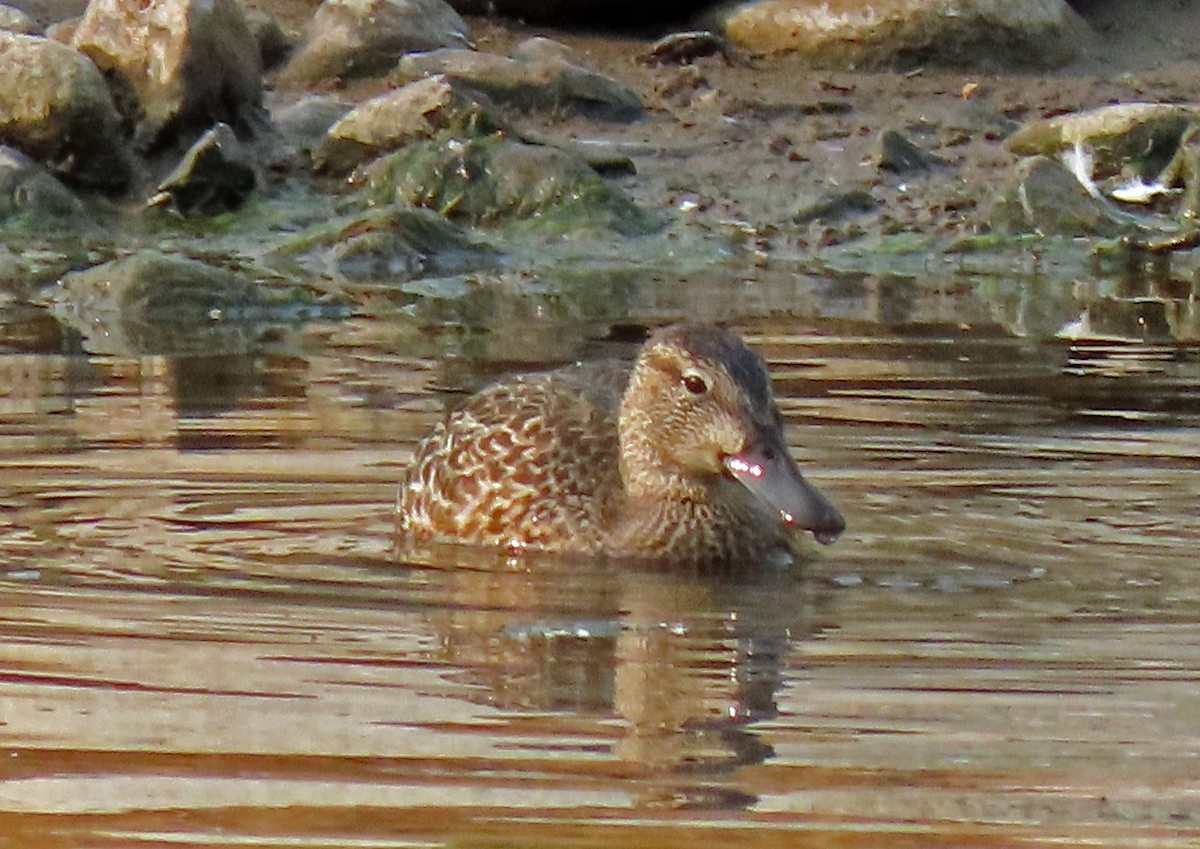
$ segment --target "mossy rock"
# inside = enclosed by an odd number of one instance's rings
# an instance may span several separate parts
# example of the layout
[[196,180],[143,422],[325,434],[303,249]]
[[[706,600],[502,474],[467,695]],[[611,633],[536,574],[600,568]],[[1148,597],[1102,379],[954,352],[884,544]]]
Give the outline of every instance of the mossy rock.
[[463,139],[443,134],[382,157],[364,169],[359,178],[368,199],[374,203],[405,203],[432,209],[450,218],[476,225],[491,225],[519,221],[547,231],[565,233],[601,229],[634,236],[654,231],[662,224],[656,216],[636,206],[618,187],[609,184],[580,158],[560,149],[520,143],[498,134],[483,138]]

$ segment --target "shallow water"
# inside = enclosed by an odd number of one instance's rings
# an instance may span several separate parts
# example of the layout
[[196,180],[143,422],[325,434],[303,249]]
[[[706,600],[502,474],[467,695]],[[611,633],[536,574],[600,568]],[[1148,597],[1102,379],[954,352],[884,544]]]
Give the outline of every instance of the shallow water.
[[[438,324],[384,298],[344,322],[270,331],[253,353],[184,358],[101,355],[32,308],[12,306],[0,317],[0,506],[0,846],[359,846],[1195,846],[1200,839],[1200,529],[1200,366],[1193,291],[1164,296],[1103,283],[1052,294],[1036,281],[941,284],[859,279],[814,280],[744,268],[702,280],[633,286],[616,276],[622,308],[577,310],[554,294],[504,289],[485,298],[493,322],[468,325],[451,304]],[[628,351],[637,326],[688,312],[735,321],[769,359],[795,456],[851,523],[845,537],[796,569],[730,577],[640,573],[602,564],[435,553],[425,563],[398,562],[391,539],[394,488],[414,443],[445,407],[496,373]]]

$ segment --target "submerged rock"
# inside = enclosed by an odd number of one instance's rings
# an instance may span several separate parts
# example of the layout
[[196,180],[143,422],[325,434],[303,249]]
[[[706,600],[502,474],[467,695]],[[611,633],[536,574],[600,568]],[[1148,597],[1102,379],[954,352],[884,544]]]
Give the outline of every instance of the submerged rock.
[[567,46],[544,38],[535,38],[519,44],[510,57],[467,50],[446,49],[404,56],[397,67],[395,78],[402,82],[438,74],[481,92],[497,105],[525,111],[567,110],[603,120],[629,121],[639,118],[644,108],[640,98],[635,92],[608,77],[581,66]]
[[299,255],[302,264],[310,271],[357,281],[401,282],[432,273],[459,272],[491,265],[496,255],[492,248],[474,241],[461,228],[431,210],[400,205],[392,205],[338,221],[292,240],[275,251],[280,255]]
[[726,7],[714,15],[714,25],[735,45],[759,52],[796,52],[825,67],[883,68],[896,65],[935,64],[965,66],[991,65],[1057,67],[1075,59],[1095,38],[1085,21],[1063,0],[831,0],[817,4],[809,0],[755,0]]
[[256,188],[256,175],[253,167],[230,127],[224,124],[218,124],[202,136],[187,152],[178,167],[160,183],[156,192],[146,204],[151,207],[159,206],[167,208],[185,217],[216,215],[237,210]]
[[373,203],[399,202],[425,207],[474,224],[493,224],[508,220],[522,219],[553,232],[570,232],[600,227],[631,235],[649,232],[661,225],[656,217],[635,205],[621,190],[607,183],[583,161],[561,149],[526,144],[498,136],[476,139],[461,139],[442,134],[428,141],[411,145],[382,157],[365,168],[359,180]]
[[92,0],[73,37],[73,44],[124,90],[118,101],[135,124],[135,145],[147,150],[174,143],[179,136],[188,141],[217,122],[230,124],[239,134],[253,135],[261,126],[262,70],[259,50],[238,0]]
[[133,169],[126,153],[127,144],[119,114],[101,74],[89,60],[67,46],[40,37],[0,32],[0,138],[46,165],[56,175],[75,185],[114,191],[126,187]]
[[332,79],[372,75],[390,70],[401,56],[407,53],[468,45],[466,23],[444,0],[324,0],[315,13],[308,27],[306,38],[279,75],[280,84],[303,85]]
[[448,128],[455,128],[457,134],[489,134],[502,128],[503,122],[488,107],[445,76],[437,75],[414,82],[363,103],[345,115],[332,126],[314,151],[313,162],[316,169],[340,173],[348,172],[358,165],[413,140],[429,138]]
[[110,353],[211,353],[252,348],[263,325],[340,315],[340,305],[315,302],[309,293],[292,287],[284,291],[269,290],[249,277],[200,261],[148,250],[63,276],[50,296],[50,308],[56,318],[82,332],[88,350]]

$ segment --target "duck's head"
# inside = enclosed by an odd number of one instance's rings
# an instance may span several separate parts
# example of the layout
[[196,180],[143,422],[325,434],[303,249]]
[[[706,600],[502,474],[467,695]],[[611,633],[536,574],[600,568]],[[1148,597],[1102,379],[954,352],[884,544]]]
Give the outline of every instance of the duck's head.
[[785,445],[781,417],[773,398],[769,376],[762,359],[732,332],[708,325],[676,325],[656,331],[645,344],[637,360],[621,407],[621,474],[631,494],[652,496],[703,485],[720,475],[746,488],[763,510],[773,513],[788,528],[810,530],[820,543],[832,542],[846,527],[841,514],[801,474]]

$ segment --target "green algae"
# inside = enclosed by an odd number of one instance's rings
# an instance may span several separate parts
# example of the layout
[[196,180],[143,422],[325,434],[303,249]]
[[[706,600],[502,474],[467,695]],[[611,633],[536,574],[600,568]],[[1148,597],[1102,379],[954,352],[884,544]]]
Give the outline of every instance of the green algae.
[[498,134],[480,138],[461,138],[444,133],[428,141],[412,144],[380,158],[362,170],[359,181],[367,201],[376,204],[404,203],[435,210],[446,217],[476,226],[521,225],[544,232],[565,234],[593,231],[611,231],[628,237],[655,232],[662,224],[658,216],[637,206],[626,194],[605,180],[579,158],[557,148],[524,144]]

